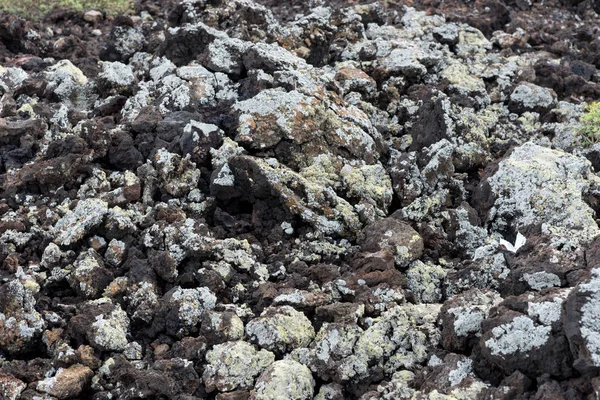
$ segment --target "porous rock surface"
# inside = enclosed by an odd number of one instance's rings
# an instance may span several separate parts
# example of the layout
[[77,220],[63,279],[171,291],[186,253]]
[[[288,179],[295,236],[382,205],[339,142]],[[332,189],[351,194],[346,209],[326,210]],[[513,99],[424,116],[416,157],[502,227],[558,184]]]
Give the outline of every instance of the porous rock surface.
[[584,104],[600,97],[600,47],[594,30],[600,25],[597,1],[470,2],[382,1],[154,0],[138,2],[130,15],[111,16],[94,9],[83,12],[55,9],[38,23],[0,12],[0,399],[342,400],[413,399],[593,399],[600,390],[600,234],[596,217],[600,208],[599,145],[584,147],[578,135]]

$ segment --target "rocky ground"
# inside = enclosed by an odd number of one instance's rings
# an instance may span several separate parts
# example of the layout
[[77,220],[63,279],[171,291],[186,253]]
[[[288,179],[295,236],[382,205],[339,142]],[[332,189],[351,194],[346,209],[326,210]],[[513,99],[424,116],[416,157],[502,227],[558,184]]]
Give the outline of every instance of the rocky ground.
[[[132,17],[55,10],[39,23],[0,13],[0,399],[340,400],[345,399],[597,399],[600,388],[600,230],[596,219],[600,204],[600,144],[583,147],[578,132],[585,103],[600,99],[600,3],[593,1],[431,1],[366,3],[362,1],[175,0],[140,2]],[[526,244],[512,247],[522,234]]]

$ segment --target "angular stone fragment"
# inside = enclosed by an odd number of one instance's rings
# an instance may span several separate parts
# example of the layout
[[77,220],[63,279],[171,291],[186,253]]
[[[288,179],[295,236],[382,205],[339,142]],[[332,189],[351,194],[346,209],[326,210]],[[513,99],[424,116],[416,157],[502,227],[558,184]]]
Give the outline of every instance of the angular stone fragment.
[[[378,146],[373,138],[375,131],[363,112],[354,107],[330,107],[322,100],[296,91],[286,92],[274,89],[263,90],[253,98],[236,103],[233,108],[238,121],[236,141],[255,150],[265,150],[275,147],[283,141],[289,149],[279,145],[282,155],[289,153],[289,164],[293,169],[309,166],[313,158],[321,154],[330,152],[362,160],[370,164],[374,163],[379,154]],[[296,154],[301,149],[302,155]]]
[[31,349],[39,338],[46,325],[40,313],[35,309],[36,301],[34,297],[33,287],[24,285],[20,280],[15,279],[0,286],[0,349],[10,354],[17,354]]
[[430,263],[424,263],[417,259],[409,268],[406,273],[408,281],[408,285],[415,303],[439,303],[442,299],[442,285],[447,273],[441,266]]
[[515,231],[540,223],[543,233],[551,236],[555,245],[562,243],[574,248],[581,244],[589,242],[600,233],[594,218],[594,212],[585,201],[584,197],[588,191],[599,186],[599,179],[591,172],[591,165],[587,159],[544,147],[528,142],[514,149],[509,157],[498,164],[498,170],[487,180],[496,199],[488,217],[492,222],[492,228],[496,231],[511,229]]
[[198,324],[205,312],[214,309],[216,302],[216,297],[208,288],[204,287],[190,289],[186,289],[176,286],[164,295],[163,302],[163,306],[166,310],[165,319],[167,333],[181,338],[198,329]]
[[482,291],[478,289],[472,289],[451,298],[445,302],[440,313],[442,329],[442,346],[449,351],[462,352],[469,351],[472,346],[476,343],[481,335],[481,324],[488,317],[490,308],[499,303],[502,299],[494,291]]
[[53,230],[55,237],[54,242],[59,245],[64,246],[69,246],[77,242],[83,238],[95,228],[102,223],[104,217],[108,212],[108,207],[107,202],[99,199],[85,199],[78,202],[74,210],[70,211],[56,223]]
[[99,297],[103,290],[113,280],[113,274],[105,268],[101,258],[92,248],[87,251],[80,254],[74,264],[74,270],[67,276],[67,280],[75,292],[84,297],[89,299]]
[[127,336],[129,332],[129,326],[130,322],[127,313],[117,304],[113,304],[110,299],[103,298],[89,301],[79,306],[78,313],[70,319],[68,329],[70,336],[81,342],[86,340],[96,349],[100,351],[121,351],[125,349],[128,343]]
[[26,387],[26,384],[22,381],[12,376],[12,375],[0,372],[0,398],[7,400],[18,400],[21,393]]
[[235,313],[228,311],[223,312],[209,311],[203,315],[200,332],[210,343],[218,343],[230,341],[242,340],[244,335],[244,325],[242,321]]
[[204,371],[203,378],[207,392],[211,392],[215,390],[224,391],[229,391],[237,389],[247,389],[252,388],[256,377],[264,371],[266,367],[273,363],[275,359],[274,354],[266,350],[257,351],[252,345],[242,341],[236,341],[234,342],[228,342],[214,346],[212,350],[207,353],[206,358],[207,364]]
[[299,400],[308,400],[312,399],[314,394],[315,382],[309,369],[305,366],[295,361],[286,359],[277,361],[270,365],[260,376],[250,397],[251,400],[276,400],[280,399]]
[[231,159],[229,165],[235,175],[235,185],[239,187],[238,191],[244,198],[252,202],[256,199],[266,200],[274,197],[278,198],[285,210],[294,215],[298,215],[302,220],[311,225],[318,231],[326,235],[340,235],[353,236],[361,227],[360,219],[350,203],[337,195],[332,188],[320,182],[308,179],[286,167],[273,159],[266,160],[248,156],[239,156]]
[[521,113],[528,111],[533,111],[541,113],[549,111],[556,103],[556,94],[550,89],[545,88],[529,83],[523,83],[516,87],[510,96],[509,109],[514,112]]
[[364,228],[359,237],[358,242],[362,251],[369,252],[375,252],[387,249],[394,255],[395,263],[398,268],[404,268],[411,262],[421,257],[424,247],[422,238],[410,225],[392,217],[389,217],[375,222]]
[[575,359],[574,363],[574,367],[583,374],[599,373],[600,369],[600,268],[594,268],[589,273],[589,277],[578,284],[569,295],[567,299],[563,316],[563,323],[572,353]]
[[102,71],[98,76],[98,83],[101,89],[114,92],[112,93],[124,94],[131,93],[133,89],[133,86],[136,82],[132,67],[120,62],[102,62]]
[[60,399],[64,399],[79,395],[93,375],[93,371],[89,368],[80,364],[76,364],[65,369],[60,367],[53,377],[47,378],[37,383],[37,390],[47,393]]
[[524,373],[540,376],[545,373],[566,378],[572,375],[572,360],[567,340],[561,329],[561,319],[563,304],[571,289],[552,289],[540,294],[531,295],[526,294],[516,297],[507,298],[490,312],[490,317],[482,322],[482,335],[479,345],[483,358],[492,365],[501,369],[507,376],[518,370]]
[[252,342],[257,343],[260,347],[280,354],[284,354],[298,347],[306,347],[312,340],[315,334],[314,329],[309,319],[302,313],[289,306],[282,306],[265,310],[260,317],[252,320],[246,325],[246,334]]

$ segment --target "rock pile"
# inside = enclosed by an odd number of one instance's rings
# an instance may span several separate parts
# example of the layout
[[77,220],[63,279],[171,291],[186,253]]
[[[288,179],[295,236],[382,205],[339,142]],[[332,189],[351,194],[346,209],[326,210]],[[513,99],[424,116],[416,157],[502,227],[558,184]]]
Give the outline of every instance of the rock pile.
[[[561,66],[563,53],[526,47],[525,31],[487,31],[473,21],[381,3],[316,6],[309,11],[293,3],[273,8],[247,0],[182,0],[165,3],[140,2],[134,17],[55,11],[40,24],[1,14],[0,122],[0,397],[8,399],[214,399],[218,400],[465,399],[591,399],[600,389],[600,232],[595,217],[600,208],[600,147],[582,148],[577,135],[583,100],[600,91],[595,66],[579,61],[578,89],[559,87],[549,68]],[[511,249],[500,242],[513,242],[519,233],[527,239],[522,247]]]

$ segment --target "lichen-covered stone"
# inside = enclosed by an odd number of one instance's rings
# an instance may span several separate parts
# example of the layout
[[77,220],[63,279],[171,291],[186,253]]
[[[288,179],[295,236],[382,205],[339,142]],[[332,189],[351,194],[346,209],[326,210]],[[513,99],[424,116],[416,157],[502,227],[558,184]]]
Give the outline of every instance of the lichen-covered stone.
[[22,381],[9,374],[4,373],[0,372],[0,395],[3,399],[10,400],[15,400],[19,399],[21,392],[25,389],[27,385]]
[[19,279],[15,279],[0,286],[0,349],[10,354],[17,354],[31,349],[35,344],[39,338],[46,324],[40,313],[35,309],[36,301],[34,297],[35,292],[35,288],[30,285],[24,285]]
[[46,69],[45,73],[50,85],[48,89],[52,91],[61,101],[68,102],[72,101],[76,102],[82,99],[85,95],[84,85],[88,84],[88,79],[79,68],[77,68],[70,60],[61,60]]
[[359,199],[375,209],[375,213],[381,217],[385,216],[392,201],[393,193],[391,179],[381,164],[368,165],[353,167],[347,164],[340,171],[340,175],[345,186],[347,196],[352,199]]
[[309,400],[313,398],[314,394],[315,382],[309,369],[305,366],[293,360],[280,360],[273,363],[261,374],[256,383],[255,387],[250,396],[250,400],[274,400],[278,399],[303,400]]
[[[236,141],[253,149],[264,150],[276,147],[282,141],[287,142],[287,150],[280,146],[287,156],[286,163],[294,169],[308,166],[316,155],[330,152],[343,155],[349,154],[352,158],[366,161],[371,165],[378,157],[379,151],[373,138],[374,130],[363,112],[353,107],[342,108],[338,107],[327,107],[323,100],[308,96],[296,91],[286,92],[274,89],[263,91],[251,99],[239,102],[234,107],[238,122]],[[293,150],[302,150],[302,158]]]
[[555,98],[556,96],[551,89],[544,88],[530,83],[523,83],[516,87],[510,96],[509,107],[512,111],[522,113],[528,111],[543,112],[547,111],[554,106],[556,102]]
[[54,242],[59,245],[64,246],[68,246],[77,242],[87,235],[89,232],[102,223],[104,217],[108,212],[108,206],[106,201],[95,199],[85,199],[78,202],[74,210],[67,212],[56,224],[53,230],[55,237]]
[[75,262],[73,271],[67,276],[67,280],[75,292],[84,297],[89,299],[99,297],[103,290],[113,280],[113,275],[109,270],[105,268],[101,258],[92,248],[87,251],[81,253]]
[[348,201],[337,195],[334,189],[320,182],[307,179],[273,159],[266,160],[248,156],[239,156],[231,159],[229,165],[235,174],[235,184],[239,187],[238,191],[243,197],[253,201],[257,199],[266,200],[274,196],[288,212],[299,217],[323,235],[337,235],[354,236],[362,225],[354,208]]
[[136,81],[136,79],[133,73],[131,66],[118,62],[104,62],[100,65],[102,66],[102,71],[98,76],[98,84],[105,90],[111,90],[117,93],[124,93],[131,92]]
[[91,369],[80,364],[76,364],[66,368],[59,368],[54,376],[50,377],[38,382],[36,387],[39,391],[47,393],[60,399],[65,399],[79,395],[92,377],[93,373]]
[[270,365],[274,362],[275,358],[274,354],[266,350],[257,351],[252,345],[242,341],[234,341],[216,345],[207,353],[206,358],[207,364],[204,371],[203,379],[207,393],[215,390],[224,391],[230,391],[238,389],[248,389],[253,387],[255,379],[259,375]]
[[439,303],[442,299],[442,289],[443,281],[447,273],[441,266],[430,263],[426,264],[418,260],[411,264],[406,273],[408,280],[408,287],[411,292],[413,300],[417,303]]
[[216,343],[231,341],[242,340],[244,336],[244,325],[242,320],[234,312],[228,311],[222,312],[212,311],[208,311],[203,315],[200,332],[209,342]]
[[311,369],[320,376],[327,377],[338,382],[345,382],[366,378],[376,369],[390,375],[399,368],[413,369],[426,360],[429,346],[439,341],[439,332],[435,324],[440,307],[436,305],[410,305],[406,306],[395,306],[374,319],[372,325],[365,330],[353,324],[324,324],[311,345],[307,362]]
[[91,346],[100,351],[121,351],[125,349],[128,342],[128,338],[130,321],[126,312],[117,304],[106,298],[101,298],[97,300],[91,300],[79,305],[77,314],[70,319],[67,330],[70,336],[76,340],[81,342],[88,341]]
[[567,299],[563,316],[563,323],[572,353],[575,359],[574,363],[574,367],[582,373],[597,373],[600,369],[600,315],[600,268],[594,268],[590,272],[588,277],[577,285],[570,294]]
[[165,192],[173,196],[178,197],[185,195],[191,190],[196,187],[200,176],[200,172],[195,165],[190,159],[190,154],[184,158],[174,153],[171,153],[161,148],[154,157],[154,163],[159,179],[161,189]]
[[600,233],[593,216],[593,211],[584,200],[585,193],[598,185],[598,178],[591,173],[591,166],[587,160],[561,151],[548,149],[529,142],[515,149],[508,158],[499,163],[497,172],[487,180],[496,199],[490,213],[493,229],[500,231],[507,229],[516,230],[541,223],[542,232],[553,237],[557,244],[562,243],[574,248],[580,244],[588,242]]
[[208,288],[204,287],[190,289],[186,289],[176,286],[164,295],[163,301],[166,312],[165,316],[167,333],[181,338],[198,329],[198,325],[206,311],[212,310],[215,306],[216,302],[216,297]]
[[554,289],[548,291],[543,295],[536,295],[532,296],[525,294],[518,297],[507,298],[490,312],[490,316],[482,324],[482,335],[479,346],[483,356],[489,363],[496,366],[508,375],[518,369],[522,372],[539,375],[546,373],[556,376],[569,377],[572,373],[571,355],[567,340],[561,329],[561,319],[563,304],[571,289]]
[[488,317],[490,308],[498,304],[501,300],[500,296],[496,293],[492,291],[482,291],[478,289],[472,289],[453,297],[446,301],[443,306],[440,313],[442,329],[442,338],[441,342],[444,348],[450,351],[463,352],[473,346],[481,335],[481,324]]
[[283,306],[266,309],[260,316],[248,322],[245,329],[246,334],[251,341],[257,344],[262,348],[281,354],[289,352],[298,347],[306,347],[311,342],[315,335],[314,329],[309,319],[301,312],[296,311],[293,307],[287,306]]
[[107,263],[112,266],[117,267],[121,265],[125,258],[127,245],[124,242],[116,239],[112,239],[108,244],[104,256]]
[[127,336],[129,328],[129,319],[126,313],[119,307],[117,307],[109,314],[97,316],[95,321],[91,324],[88,336],[91,344],[96,348],[105,351],[121,351],[125,349],[128,343]]

